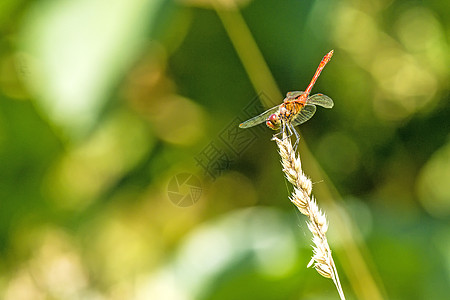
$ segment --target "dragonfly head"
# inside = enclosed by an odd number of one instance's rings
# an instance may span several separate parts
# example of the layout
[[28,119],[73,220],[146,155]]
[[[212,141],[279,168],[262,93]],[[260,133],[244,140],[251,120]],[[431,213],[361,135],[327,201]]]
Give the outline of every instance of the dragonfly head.
[[266,125],[273,130],[278,130],[281,126],[281,122],[280,118],[278,114],[271,114],[266,121]]

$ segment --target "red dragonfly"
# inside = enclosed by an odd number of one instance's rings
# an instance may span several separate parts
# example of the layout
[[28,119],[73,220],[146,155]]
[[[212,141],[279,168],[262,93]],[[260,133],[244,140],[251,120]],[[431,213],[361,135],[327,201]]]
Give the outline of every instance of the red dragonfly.
[[283,103],[272,108],[244,122],[239,125],[240,128],[248,128],[259,124],[265,121],[267,126],[275,131],[281,128],[283,133],[286,127],[287,128],[291,136],[294,131],[298,141],[299,137],[294,127],[303,123],[310,119],[314,114],[316,110],[316,104],[325,108],[332,108],[334,104],[331,98],[323,94],[317,94],[309,96],[310,92],[321,72],[333,55],[333,50],[331,50],[321,61],[310,83],[305,91],[292,91],[287,93]]

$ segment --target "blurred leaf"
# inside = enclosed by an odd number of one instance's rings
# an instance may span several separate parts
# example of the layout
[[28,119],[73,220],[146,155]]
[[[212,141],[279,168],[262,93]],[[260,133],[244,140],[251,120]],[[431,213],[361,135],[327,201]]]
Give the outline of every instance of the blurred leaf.
[[149,32],[158,7],[162,0],[137,0],[131,1],[111,0],[81,0],[83,1],[38,2],[28,15],[24,28],[23,49],[33,57],[32,71],[27,81],[31,89],[36,93],[38,105],[47,117],[70,137],[80,137],[95,125],[102,108],[108,100],[108,95],[116,82],[122,77],[122,73],[129,67],[143,45],[146,32]]

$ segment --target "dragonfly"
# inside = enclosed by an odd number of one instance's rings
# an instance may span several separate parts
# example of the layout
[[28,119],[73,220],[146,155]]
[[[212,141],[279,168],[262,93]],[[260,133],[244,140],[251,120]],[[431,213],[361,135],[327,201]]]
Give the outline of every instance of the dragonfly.
[[325,108],[332,108],[334,105],[333,100],[329,97],[321,93],[310,96],[311,91],[320,74],[325,66],[330,60],[334,51],[332,50],[324,56],[317,69],[310,83],[305,91],[292,91],[287,93],[282,104],[275,106],[260,114],[244,122],[239,125],[240,128],[249,128],[265,122],[268,127],[274,130],[278,130],[281,129],[280,133],[285,131],[287,129],[290,137],[293,132],[296,136],[298,142],[299,138],[298,134],[294,127],[307,121],[313,116],[316,111],[316,104]]

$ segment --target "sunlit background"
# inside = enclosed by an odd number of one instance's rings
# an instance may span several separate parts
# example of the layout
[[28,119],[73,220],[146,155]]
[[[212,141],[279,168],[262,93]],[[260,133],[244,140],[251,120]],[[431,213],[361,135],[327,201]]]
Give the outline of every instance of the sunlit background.
[[329,219],[329,240],[347,299],[444,299],[450,285],[450,127],[449,74],[450,2],[445,0],[425,1],[378,0],[374,1],[168,0],[92,0],[60,1],[2,0],[0,4],[0,298],[5,300],[40,299],[159,299],[177,300],[224,299],[339,299],[332,281],[306,267],[312,255],[311,238],[305,219],[288,200],[292,188],[284,177],[271,130],[262,125],[248,130],[238,129],[238,123],[281,102],[286,92],[305,89],[322,57],[333,48],[335,52],[312,91],[329,95],[336,102],[333,110],[319,108],[313,118],[301,126],[300,153],[305,171],[314,183],[313,192]]

